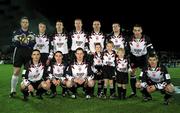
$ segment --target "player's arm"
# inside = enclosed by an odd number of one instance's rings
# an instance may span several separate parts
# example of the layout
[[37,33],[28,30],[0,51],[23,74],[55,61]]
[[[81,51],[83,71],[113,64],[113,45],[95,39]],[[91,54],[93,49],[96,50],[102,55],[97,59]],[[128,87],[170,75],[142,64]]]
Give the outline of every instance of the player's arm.
[[147,73],[145,70],[146,69],[143,69],[139,76],[139,80],[136,84],[136,87],[139,88],[147,88],[148,86],[147,82],[146,82],[148,78]]
[[161,66],[161,68],[163,72],[164,81],[166,84],[170,84],[171,82],[171,78],[169,73],[168,72],[166,67],[165,66]]
[[87,64],[88,66],[87,72],[88,70],[87,79],[88,81],[93,79],[94,77],[94,75],[91,67],[90,64]]
[[21,35],[17,33],[19,32],[15,31],[14,31],[12,36],[12,40],[13,46],[18,47],[20,46],[20,42],[22,41]]
[[147,35],[146,37],[147,45],[146,45],[148,53],[151,54],[155,54],[156,53],[154,48],[149,37]]
[[23,71],[22,72],[22,78],[24,79],[28,79],[29,69],[29,61],[24,67]]
[[29,42],[28,45],[29,47],[33,48],[36,42],[35,39],[35,34],[31,32],[30,32],[28,36],[26,37]]
[[66,69],[65,73],[65,77],[70,81],[73,81],[74,79],[72,72],[72,65],[70,64]]

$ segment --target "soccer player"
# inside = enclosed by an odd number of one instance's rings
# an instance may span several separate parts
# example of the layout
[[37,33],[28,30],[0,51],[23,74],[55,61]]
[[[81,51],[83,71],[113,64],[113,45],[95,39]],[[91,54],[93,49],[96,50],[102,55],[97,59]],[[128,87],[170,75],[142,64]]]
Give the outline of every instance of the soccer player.
[[67,65],[65,64],[64,63],[62,59],[63,59],[63,55],[61,51],[56,51],[54,54],[54,58],[55,62],[51,64],[48,68],[48,72],[49,76],[48,78],[50,79],[51,83],[51,93],[50,97],[53,98],[57,95],[56,86],[57,86],[61,85],[62,87],[62,96],[64,97],[66,94],[65,79],[66,79],[65,76],[65,72]]
[[48,89],[49,91],[50,85],[50,81],[45,81],[47,76],[45,67],[40,60],[40,51],[36,49],[32,51],[32,55],[31,56],[32,60],[31,60],[26,64],[22,73],[23,81],[21,83],[21,87],[20,87],[22,92],[24,96],[24,100],[27,101],[28,99],[29,92],[30,93],[32,93],[34,90],[35,89],[37,90],[36,95],[37,95],[39,99],[43,99],[42,96],[42,94],[46,92]]
[[40,22],[38,26],[38,30],[39,30],[38,36],[37,34],[35,38],[36,44],[34,45],[34,49],[36,49],[40,50],[41,56],[41,60],[43,64],[46,64],[46,62],[48,58],[50,50],[50,39],[46,33],[46,24],[42,22]]
[[165,66],[161,65],[159,65],[158,60],[158,59],[157,55],[153,54],[150,54],[148,57],[148,66],[143,68],[143,69],[140,75],[141,79],[141,84],[140,82],[136,84],[137,89],[138,88],[141,88],[142,91],[141,91],[144,97],[144,101],[148,101],[153,99],[152,98],[150,94],[151,93],[157,90],[160,90],[162,94],[165,94],[164,99],[164,104],[167,105],[168,105],[170,97],[171,97],[174,91],[174,87],[172,83],[171,82],[170,75],[169,75],[167,70]]
[[[68,61],[68,52],[69,54],[68,45],[68,35],[65,30],[64,28],[64,24],[63,24],[62,20],[57,20],[56,23],[56,31],[54,35],[53,36],[52,43],[51,41],[52,46],[52,50],[54,54],[56,51],[61,51],[63,55],[63,60],[66,64]],[[53,55],[51,52],[52,56],[50,56],[52,59]]]
[[138,67],[142,69],[142,67],[145,67],[147,63],[147,59],[146,59],[148,54],[151,53],[155,53],[154,49],[149,37],[141,33],[143,32],[142,27],[143,26],[141,26],[137,24],[133,27],[133,34],[130,38],[130,39],[127,40],[127,47],[126,45],[127,53],[128,55],[126,56],[130,57],[130,63],[132,70],[130,73],[130,82],[132,90],[132,92],[130,96],[129,96],[130,98],[136,96],[136,88],[135,86],[136,82],[136,78],[135,71],[136,73],[136,68],[138,68]]
[[129,65],[128,61],[125,57],[125,50],[123,48],[119,48],[117,51],[117,55],[118,57],[116,59],[116,80],[117,84],[118,94],[119,99],[126,99],[126,84],[128,84],[128,79],[129,81],[128,77],[128,73]]
[[72,98],[76,98],[77,88],[78,87],[85,87],[86,91],[86,99],[87,99],[91,98],[90,94],[93,86],[94,86],[94,82],[93,77],[94,79],[93,71],[92,73],[91,67],[88,63],[84,61],[84,50],[81,48],[77,48],[75,52],[76,60],[70,64],[68,68],[67,69],[66,77],[68,80],[66,84],[69,89],[70,87],[73,94],[71,96]]
[[115,76],[115,62],[116,54],[114,50],[113,49],[114,45],[112,41],[109,41],[106,46],[106,49],[103,54],[103,71],[104,87],[104,99],[108,98],[107,97],[107,93],[108,81],[110,85],[110,98],[113,99],[115,98],[115,93],[114,88],[115,90],[113,83],[113,79]]
[[19,76],[20,74],[21,66],[26,64],[30,59],[31,57],[31,53],[34,46],[35,42],[34,34],[30,31],[29,30],[29,19],[26,17],[22,17],[20,21],[21,28],[18,30],[13,32],[13,36],[12,40],[14,44],[15,47],[13,55],[13,74],[11,80],[11,86],[10,97],[15,97],[16,93],[16,88],[18,81]]
[[117,51],[117,49],[122,48],[126,47],[125,46],[125,38],[121,32],[120,28],[121,30],[121,28],[119,23],[113,23],[112,26],[113,32],[108,36],[108,40],[113,42],[114,44],[114,50]]
[[77,48],[81,48],[86,51],[87,51],[88,47],[87,41],[88,43],[87,34],[83,29],[83,27],[82,29],[83,24],[81,19],[75,19],[74,24],[75,28],[76,29],[72,31],[69,36],[70,36],[68,43],[70,44],[68,44],[71,49],[71,57],[70,57],[72,61],[75,57],[74,54]]
[[102,72],[103,63],[102,60],[103,56],[101,44],[99,43],[95,43],[95,51],[93,55],[92,56],[92,69],[94,73],[94,78],[95,82],[94,80],[95,84],[97,79],[98,83],[98,86],[97,97],[101,98],[103,95],[103,86],[104,84]]
[[94,20],[93,23],[92,28],[93,26],[93,31],[92,32],[88,38],[90,53],[93,54],[95,53],[95,45],[96,43],[100,43],[101,45],[102,50],[104,50],[106,40],[105,42],[105,35],[101,30],[101,24],[99,20]]

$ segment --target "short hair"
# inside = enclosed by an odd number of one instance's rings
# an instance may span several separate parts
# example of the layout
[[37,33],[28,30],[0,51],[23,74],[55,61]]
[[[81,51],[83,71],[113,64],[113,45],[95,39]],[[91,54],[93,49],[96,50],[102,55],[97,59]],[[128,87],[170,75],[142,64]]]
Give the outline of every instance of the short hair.
[[95,48],[97,45],[101,46],[101,44],[99,43],[95,43]]
[[39,24],[42,24],[46,26],[45,22],[39,22]]
[[77,18],[73,21],[81,21],[82,24],[82,19],[78,18]]
[[138,27],[142,28],[142,25],[138,24],[135,24],[134,27]]
[[112,25],[117,24],[120,28],[120,23],[116,22],[115,21]]
[[82,51],[84,54],[84,50],[83,49],[79,47],[79,48],[76,49],[75,53],[77,53],[77,51]]
[[112,41],[108,41],[106,45],[109,44],[113,45],[114,47],[114,43]]
[[20,22],[25,19],[29,21],[29,18],[25,16],[23,16],[22,18],[21,16]]
[[57,21],[56,19],[56,24],[58,22],[62,23],[64,22],[60,19],[58,19]]
[[36,51],[40,53],[40,50],[36,49],[34,49],[33,48],[32,53]]
[[59,53],[62,54],[64,54],[60,51],[56,51],[54,54],[55,57],[55,54]]
[[157,54],[152,54],[154,53],[148,55],[148,59],[151,57],[155,57],[157,60],[158,58]]
[[118,48],[117,51],[117,53],[121,51],[125,53],[125,49],[123,48]]

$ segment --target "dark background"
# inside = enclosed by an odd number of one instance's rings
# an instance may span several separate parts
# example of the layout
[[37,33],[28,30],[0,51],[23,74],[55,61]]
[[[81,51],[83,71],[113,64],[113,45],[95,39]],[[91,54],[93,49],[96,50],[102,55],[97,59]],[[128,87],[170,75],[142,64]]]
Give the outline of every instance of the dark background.
[[35,33],[37,30],[37,24],[41,21],[45,21],[48,27],[48,31],[51,32],[54,30],[55,22],[57,19],[61,19],[64,21],[64,25],[68,31],[71,31],[74,27],[73,28],[74,22],[73,24],[75,18],[81,18],[83,21],[83,26],[86,31],[92,31],[92,21],[95,19],[100,19],[102,26],[102,30],[109,34],[112,30],[111,26],[113,22],[119,22],[124,30],[125,28],[125,32],[131,33],[132,26],[137,23],[142,25],[144,30],[145,34],[149,35],[156,50],[159,51],[167,51],[178,53],[180,52],[179,47],[179,40],[178,42],[179,34],[179,25],[180,21],[178,4],[169,2],[161,2],[153,1],[149,2],[145,1],[144,2],[140,1],[136,1],[134,2],[130,1],[126,1],[118,0],[120,1],[108,0],[105,1],[97,4],[98,0],[95,1],[91,0],[78,1],[78,0],[72,1],[74,0],[59,0],[58,2],[54,0],[0,0],[0,45],[5,45],[10,44],[11,40],[11,32],[15,29],[19,27],[19,20],[21,16],[28,16],[31,20],[31,28]]

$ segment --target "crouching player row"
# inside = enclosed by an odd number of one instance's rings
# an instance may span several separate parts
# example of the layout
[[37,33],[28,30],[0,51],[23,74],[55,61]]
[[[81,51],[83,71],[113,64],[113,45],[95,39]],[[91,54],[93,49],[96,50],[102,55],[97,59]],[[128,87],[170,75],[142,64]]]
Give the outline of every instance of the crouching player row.
[[167,105],[168,105],[169,101],[169,99],[172,95],[174,91],[174,87],[170,80],[170,75],[169,75],[167,70],[166,67],[163,66],[158,64],[158,57],[154,54],[150,55],[149,54],[148,61],[148,67],[144,68],[141,73],[140,76],[140,81],[136,83],[136,87],[139,88],[141,88],[141,91],[143,95],[143,100],[146,101],[152,100],[150,93],[152,93],[157,90],[161,91],[161,93],[165,95],[164,98],[164,104]]
[[46,80],[47,75],[45,70],[46,70],[44,65],[40,62],[40,51],[36,49],[34,50],[33,51],[31,56],[31,60],[26,64],[22,74],[23,80],[20,87],[22,92],[24,96],[24,100],[27,101],[28,99],[29,94],[30,92],[33,97],[34,88],[35,90],[36,88],[36,94],[39,99],[43,99],[42,96],[42,94],[46,92],[48,89],[49,91],[50,86],[50,82],[46,81],[47,79]]

